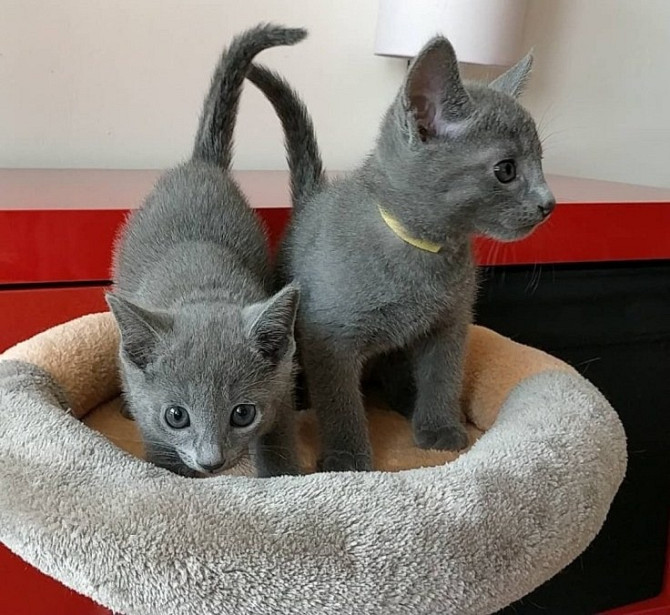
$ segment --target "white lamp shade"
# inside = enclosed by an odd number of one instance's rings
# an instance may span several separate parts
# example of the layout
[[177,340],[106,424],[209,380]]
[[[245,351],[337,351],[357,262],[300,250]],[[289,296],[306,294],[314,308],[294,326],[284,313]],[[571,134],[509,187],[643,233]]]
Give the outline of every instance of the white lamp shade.
[[520,46],[527,0],[380,0],[375,45],[375,54],[388,56],[409,58],[414,57],[427,41],[437,34],[442,34],[448,38],[454,47],[459,61],[468,63],[507,66],[517,61],[522,54]]

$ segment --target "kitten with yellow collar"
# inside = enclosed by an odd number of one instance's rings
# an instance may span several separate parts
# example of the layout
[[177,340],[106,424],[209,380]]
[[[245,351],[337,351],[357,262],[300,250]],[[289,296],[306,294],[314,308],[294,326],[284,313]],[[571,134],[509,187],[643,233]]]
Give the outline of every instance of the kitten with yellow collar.
[[284,125],[293,190],[294,214],[280,251],[279,272],[282,283],[293,279],[300,284],[302,298],[297,320],[298,344],[308,392],[321,426],[323,470],[370,470],[371,452],[361,392],[361,376],[374,365],[391,392],[397,392],[399,380],[383,372],[399,360],[409,366],[413,424],[415,441],[424,448],[461,449],[468,443],[460,409],[465,339],[476,293],[476,271],[471,252],[471,239],[476,233],[508,242],[527,235],[550,214],[556,202],[543,177],[541,146],[532,117],[516,102],[531,67],[530,55],[490,84],[463,84],[454,51],[447,39],[437,36],[416,57],[399,92],[383,120],[375,148],[357,171],[332,183],[326,180],[309,115],[297,96],[279,76],[256,66],[247,75],[272,102]]

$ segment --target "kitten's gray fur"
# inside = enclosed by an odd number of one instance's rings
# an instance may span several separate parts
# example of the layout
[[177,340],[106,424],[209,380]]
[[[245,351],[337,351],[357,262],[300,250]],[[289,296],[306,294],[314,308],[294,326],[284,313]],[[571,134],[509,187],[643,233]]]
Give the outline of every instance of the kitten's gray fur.
[[[532,65],[530,55],[491,84],[462,84],[453,48],[444,37],[433,38],[417,56],[397,97],[384,118],[375,149],[359,169],[346,178],[328,184],[324,178],[312,125],[304,122],[306,111],[281,77],[255,66],[247,76],[268,96],[284,125],[292,174],[295,212],[281,251],[280,275],[300,284],[302,296],[297,323],[298,342],[309,395],[319,417],[323,449],[323,470],[366,470],[371,468],[371,453],[360,387],[364,366],[403,353],[412,366],[414,391],[413,426],[416,442],[424,448],[462,449],[467,441],[460,410],[464,347],[476,291],[476,273],[471,254],[471,236],[480,234],[502,240],[515,240],[528,234],[552,211],[555,201],[543,177],[540,143],[532,117],[515,101]],[[437,255],[404,242],[384,223],[377,206],[381,205],[415,237],[444,246]],[[518,178],[504,185],[496,177],[493,166],[506,159],[515,159]],[[306,168],[295,168],[307,160]]]
[[[229,172],[232,152],[232,137],[241,88],[250,63],[258,52],[275,45],[292,45],[306,37],[306,31],[266,25],[256,27],[234,38],[218,64],[202,112],[192,159],[162,176],[142,207],[129,220],[118,243],[114,263],[114,291],[107,300],[121,330],[121,370],[126,400],[143,436],[149,460],[184,475],[212,474],[233,466],[249,449],[261,476],[298,473],[293,436],[293,358],[295,347],[293,332],[299,292],[292,284],[271,297],[269,253],[263,229]],[[247,427],[231,427],[231,415],[236,404],[256,404],[256,420]],[[165,410],[174,404],[188,410],[191,424],[182,429],[172,429],[165,420]]]

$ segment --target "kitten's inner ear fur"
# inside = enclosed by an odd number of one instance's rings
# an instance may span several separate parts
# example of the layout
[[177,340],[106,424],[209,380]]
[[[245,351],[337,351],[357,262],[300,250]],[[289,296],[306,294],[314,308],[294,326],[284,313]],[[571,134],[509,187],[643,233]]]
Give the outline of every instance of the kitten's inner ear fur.
[[166,313],[152,312],[109,292],[106,296],[107,302],[118,324],[121,336],[121,347],[126,357],[139,369],[145,369],[154,355],[156,346],[162,334],[166,332],[172,325],[171,318]]
[[532,51],[513,66],[489,84],[490,88],[507,94],[516,99],[523,93],[532,67],[533,61]]
[[293,338],[296,315],[299,302],[299,288],[294,285],[289,285],[265,302],[257,303],[247,307],[243,311],[243,315],[249,324],[248,329],[248,335],[256,344],[261,354],[270,360],[273,364],[277,364],[285,355]]
[[448,134],[454,125],[463,121],[472,111],[472,102],[462,83],[454,50],[448,40],[442,37],[436,37],[426,45],[413,62],[405,82],[404,91],[405,104],[413,116],[416,132],[423,142],[432,137]]

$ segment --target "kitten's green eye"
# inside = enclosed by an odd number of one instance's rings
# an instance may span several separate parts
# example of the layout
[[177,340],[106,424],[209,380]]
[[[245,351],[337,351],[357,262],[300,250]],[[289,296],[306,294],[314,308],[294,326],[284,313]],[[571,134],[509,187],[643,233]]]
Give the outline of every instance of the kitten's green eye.
[[497,179],[502,183],[508,183],[516,178],[516,166],[514,160],[509,159],[501,161],[494,166],[494,173]]
[[256,416],[256,406],[253,404],[238,404],[233,410],[230,420],[230,424],[234,427],[246,427],[253,423]]
[[166,422],[172,429],[182,429],[188,427],[190,424],[190,418],[187,410],[180,406],[174,405],[165,409],[164,417]]

